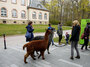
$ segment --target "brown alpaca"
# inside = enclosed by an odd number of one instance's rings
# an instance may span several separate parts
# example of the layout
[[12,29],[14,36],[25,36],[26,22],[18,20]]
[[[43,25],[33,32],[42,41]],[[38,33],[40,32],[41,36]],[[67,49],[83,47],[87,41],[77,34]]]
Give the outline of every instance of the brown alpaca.
[[40,54],[38,58],[40,58],[41,55],[43,60],[46,59],[44,57],[44,53],[47,48],[48,44],[48,35],[52,32],[50,30],[46,30],[46,32],[43,40],[34,40],[28,43],[23,46],[23,51],[26,46],[27,48],[27,52],[24,57],[24,62],[27,63],[26,60],[29,55],[35,60],[33,52],[34,54],[34,51],[40,51]]

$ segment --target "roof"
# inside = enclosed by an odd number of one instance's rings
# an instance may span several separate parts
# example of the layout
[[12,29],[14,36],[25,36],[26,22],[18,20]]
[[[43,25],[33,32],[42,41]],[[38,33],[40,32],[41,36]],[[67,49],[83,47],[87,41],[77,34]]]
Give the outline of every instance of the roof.
[[48,11],[48,9],[47,9],[37,0],[29,0],[33,2],[30,2],[30,5],[27,7],[38,9]]

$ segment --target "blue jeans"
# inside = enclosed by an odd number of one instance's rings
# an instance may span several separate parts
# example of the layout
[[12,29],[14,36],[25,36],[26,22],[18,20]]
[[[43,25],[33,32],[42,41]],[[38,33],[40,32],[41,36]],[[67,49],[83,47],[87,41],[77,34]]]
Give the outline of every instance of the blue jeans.
[[54,45],[54,41],[52,39],[52,45]]
[[68,40],[70,39],[66,39],[66,44],[68,44]]

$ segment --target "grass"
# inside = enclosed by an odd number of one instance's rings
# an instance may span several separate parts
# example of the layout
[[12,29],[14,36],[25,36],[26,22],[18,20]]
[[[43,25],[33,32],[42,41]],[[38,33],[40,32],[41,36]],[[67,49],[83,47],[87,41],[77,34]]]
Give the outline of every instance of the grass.
[[[28,25],[22,24],[0,24],[0,36],[2,36],[2,34],[11,35],[16,35],[25,34],[26,32],[26,28],[24,28]],[[34,33],[39,32],[45,32],[45,29],[49,28],[48,27],[48,25],[33,25],[34,29]],[[63,26],[63,30],[70,30],[71,28],[72,27],[67,27]],[[52,25],[52,27],[54,27],[57,31],[57,25]]]
[[[61,41],[61,44],[65,44],[66,42],[64,35]],[[57,38],[54,38],[54,42],[57,42],[58,44],[59,37],[55,37]],[[70,39],[71,38],[71,34],[69,38]],[[87,44],[90,45],[90,42]],[[79,44],[81,43],[79,42],[78,42]],[[70,45],[70,40],[69,42]],[[80,40],[79,39],[79,41],[80,41]]]
[[[61,44],[66,44],[66,41],[64,36],[63,35],[61,42]],[[60,37],[56,37],[55,39],[54,37],[54,42],[57,42],[58,44],[59,38]],[[70,45],[70,42],[69,43]]]

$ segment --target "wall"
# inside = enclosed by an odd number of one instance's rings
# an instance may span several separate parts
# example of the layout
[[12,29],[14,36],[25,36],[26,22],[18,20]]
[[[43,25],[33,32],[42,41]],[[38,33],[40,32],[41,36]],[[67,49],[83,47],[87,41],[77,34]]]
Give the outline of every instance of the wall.
[[[28,4],[27,0],[25,0],[25,6],[22,6],[21,4],[21,0],[17,0],[17,3],[15,4],[12,3],[11,0],[8,0],[5,2],[0,1],[0,19],[5,20],[13,20],[11,21],[16,20],[16,21],[21,20],[26,21],[27,19],[27,4]],[[7,9],[7,17],[1,17],[1,8],[4,7]],[[12,15],[12,10],[15,9],[17,10],[17,18],[13,18]],[[23,9],[26,13],[26,18],[24,19],[21,18],[21,12]],[[1,22],[0,21],[0,23],[1,23]]]
[[[42,23],[43,24],[48,24],[49,22],[49,13],[50,12],[41,10],[30,8],[29,9],[29,18],[27,18],[31,21],[36,22],[35,24],[40,24],[41,21]],[[32,14],[35,10],[36,14],[36,19],[34,19],[32,18]],[[40,11],[42,14],[42,19],[39,19],[39,15]],[[47,20],[44,19],[44,14],[47,13]]]

